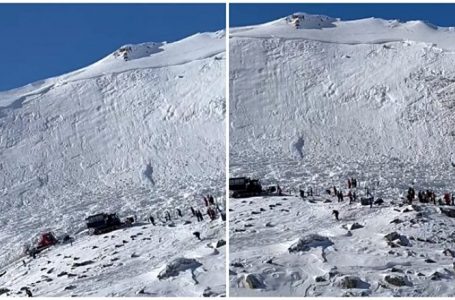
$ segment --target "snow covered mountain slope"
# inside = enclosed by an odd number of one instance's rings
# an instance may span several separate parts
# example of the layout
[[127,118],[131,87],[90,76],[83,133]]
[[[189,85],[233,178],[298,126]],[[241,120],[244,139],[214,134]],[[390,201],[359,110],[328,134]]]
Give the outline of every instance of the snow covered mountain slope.
[[[20,257],[23,244],[29,242],[43,230],[53,230],[56,234],[81,232],[85,227],[85,216],[100,212],[117,212],[122,216],[135,213],[141,221],[151,213],[157,218],[161,218],[167,209],[174,215],[176,207],[188,215],[190,206],[196,208],[202,205],[201,196],[210,193],[222,204],[224,200],[225,133],[225,37],[223,31],[214,33],[200,33],[174,43],[148,43],[124,46],[105,58],[83,69],[28,85],[24,87],[0,93],[0,223],[2,227],[0,238],[0,266],[4,266]],[[198,246],[188,247],[186,238],[194,239],[191,234],[180,236],[166,233],[166,238],[174,240],[177,255],[194,254]],[[225,228],[220,224],[212,238],[223,238]],[[155,243],[149,242],[140,246],[152,253],[157,247]],[[147,264],[149,270],[159,266]]]
[[[307,190],[310,185],[321,196],[327,188],[345,186],[348,177],[357,177],[362,183],[357,195],[366,196],[365,188],[388,203],[392,201],[399,202],[410,185],[419,190],[432,189],[440,197],[443,192],[454,191],[455,155],[455,51],[455,33],[452,28],[438,28],[419,21],[403,23],[376,19],[345,21],[329,17],[297,14],[265,24],[231,29],[230,41],[230,176],[248,176],[260,179],[264,185],[279,183],[285,193],[295,194],[301,188]],[[288,286],[295,278],[295,284],[314,284],[315,277],[304,277],[300,271],[293,280],[291,269],[285,270],[287,278],[284,285],[271,281],[258,290],[243,289],[239,283],[244,273],[257,272],[268,256],[281,256],[284,245],[301,237],[304,231],[319,233],[332,209],[338,209],[342,216],[348,208],[341,204],[321,205],[324,211],[280,236],[271,234],[268,229],[258,229],[269,221],[291,226],[294,217],[283,216],[274,209],[270,218],[262,219],[244,232],[232,233],[230,244],[231,258],[247,260],[245,270],[235,269],[236,275],[231,275],[231,292],[237,295],[288,295],[301,296],[306,293]],[[239,208],[236,199],[231,199],[234,218],[231,222],[245,222],[258,216],[234,215]],[[453,291],[435,291],[424,289],[405,293],[420,295],[449,295]],[[319,287],[314,295],[343,295],[343,290],[330,291],[330,287]],[[287,267],[306,268],[300,256],[293,261],[286,260]],[[269,199],[255,198],[250,208],[257,211]],[[390,209],[375,210],[379,219],[389,220]],[[362,252],[364,244],[351,243],[349,250],[353,253]],[[382,235],[384,228],[369,228],[371,235]],[[423,227],[419,234],[429,236],[434,234],[429,227]],[[354,211],[353,221],[364,221],[360,211]],[[263,276],[274,275],[272,266],[259,273]],[[350,262],[353,269],[344,271],[344,275],[356,275],[354,262]],[[299,208],[300,212],[320,208],[311,205]],[[338,256],[329,263],[334,267],[341,263]],[[270,245],[270,251],[261,252],[262,245]],[[386,295],[388,291],[382,290],[371,295]],[[364,249],[365,255],[375,247],[371,245]],[[330,235],[338,229],[329,225]],[[438,267],[446,267],[446,262],[441,262]],[[437,251],[442,250],[443,245],[438,245]],[[452,233],[444,230],[444,236]],[[434,223],[440,220],[437,214]]]
[[[455,52],[444,49],[445,45],[438,45],[439,40],[455,46],[455,33],[448,29],[437,29],[426,26],[415,26],[412,33],[409,28],[422,22],[409,22],[402,24],[396,22],[373,19],[346,22],[334,20],[333,27],[323,27],[319,29],[305,29],[303,20],[299,29],[284,19],[262,25],[232,30],[231,39],[230,82],[231,88],[230,137],[231,169],[236,174],[236,169],[253,161],[268,160],[273,164],[283,160],[287,164],[292,161],[299,165],[308,162],[313,166],[322,163],[341,167],[342,163],[359,164],[394,160],[422,165],[428,164],[445,172],[455,160],[454,148],[455,106],[454,98],[455,92]],[[356,44],[344,37],[354,36],[359,40]]]

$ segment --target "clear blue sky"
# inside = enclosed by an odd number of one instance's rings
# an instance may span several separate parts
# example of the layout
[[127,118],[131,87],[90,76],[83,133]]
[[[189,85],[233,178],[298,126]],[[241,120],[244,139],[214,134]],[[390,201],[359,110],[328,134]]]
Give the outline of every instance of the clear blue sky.
[[225,28],[225,4],[0,4],[0,43],[2,50],[0,69],[0,91],[18,87],[39,80],[62,74],[83,67],[100,59],[124,44],[154,41],[175,41],[198,32],[217,31]]
[[451,26],[455,26],[455,4],[373,4],[288,4],[230,4],[230,27],[259,24],[274,20],[291,14],[295,12],[302,12],[327,15],[332,17],[336,17],[347,20],[371,17],[376,17],[386,19],[399,19],[403,21],[414,20],[422,20],[427,21],[435,25],[447,27]]

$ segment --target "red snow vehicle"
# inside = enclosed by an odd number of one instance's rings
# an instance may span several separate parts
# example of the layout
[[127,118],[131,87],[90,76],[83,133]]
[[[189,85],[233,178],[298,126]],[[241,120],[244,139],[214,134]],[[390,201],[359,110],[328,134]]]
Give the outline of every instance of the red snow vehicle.
[[32,248],[27,251],[29,255],[34,256],[44,250],[58,243],[58,241],[54,234],[51,232],[47,232],[41,234],[37,244],[36,246]]

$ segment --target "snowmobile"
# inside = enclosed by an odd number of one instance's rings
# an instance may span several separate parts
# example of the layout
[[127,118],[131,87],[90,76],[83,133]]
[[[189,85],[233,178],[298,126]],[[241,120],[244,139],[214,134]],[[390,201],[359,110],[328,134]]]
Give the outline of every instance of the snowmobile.
[[124,223],[122,223],[120,219],[116,213],[112,214],[101,213],[99,214],[93,215],[86,218],[86,224],[91,234],[95,234],[96,235],[105,233],[116,230],[123,227]]

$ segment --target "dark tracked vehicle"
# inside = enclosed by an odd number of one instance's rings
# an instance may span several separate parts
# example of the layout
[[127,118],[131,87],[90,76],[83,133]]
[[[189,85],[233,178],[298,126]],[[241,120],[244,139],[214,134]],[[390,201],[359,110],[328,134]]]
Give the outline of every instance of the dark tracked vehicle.
[[112,214],[101,213],[99,214],[93,215],[86,218],[87,227],[91,233],[96,235],[105,233],[119,229],[125,225],[120,219],[116,213]]
[[262,185],[258,179],[252,179],[245,177],[239,177],[237,178],[229,178],[229,184],[230,196],[234,198],[242,198],[258,196],[262,195],[263,193]]

